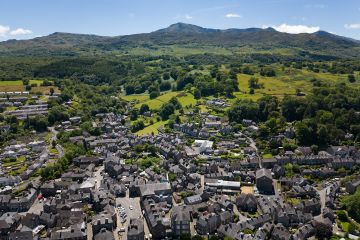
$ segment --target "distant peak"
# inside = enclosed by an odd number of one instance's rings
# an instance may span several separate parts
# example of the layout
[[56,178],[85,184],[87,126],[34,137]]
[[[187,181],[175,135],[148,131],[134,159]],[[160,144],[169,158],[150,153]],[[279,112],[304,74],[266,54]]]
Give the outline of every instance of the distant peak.
[[191,33],[203,33],[219,31],[215,29],[210,29],[201,27],[196,25],[179,22],[174,24],[173,24],[166,28],[158,30],[158,31],[155,32],[172,32]]

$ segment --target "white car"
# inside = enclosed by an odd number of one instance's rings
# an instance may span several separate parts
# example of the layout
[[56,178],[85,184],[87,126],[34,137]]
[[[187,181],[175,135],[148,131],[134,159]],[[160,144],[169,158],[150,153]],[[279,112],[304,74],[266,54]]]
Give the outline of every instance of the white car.
[[133,206],[130,205],[129,208],[131,210],[133,210]]

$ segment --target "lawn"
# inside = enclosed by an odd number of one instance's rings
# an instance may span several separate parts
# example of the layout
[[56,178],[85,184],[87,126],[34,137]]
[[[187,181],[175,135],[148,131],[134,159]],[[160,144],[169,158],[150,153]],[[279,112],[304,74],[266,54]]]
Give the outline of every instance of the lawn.
[[12,169],[9,173],[9,175],[14,176],[20,175],[21,174],[25,171],[27,170],[28,166],[29,165],[25,164],[24,165],[16,169]]
[[35,80],[29,80],[29,85],[36,84],[39,86],[43,83],[43,80],[37,80],[33,79]]
[[196,105],[197,101],[192,94],[186,93],[185,92],[184,96],[182,96],[178,97],[179,102],[181,103],[183,107],[187,107],[191,105],[194,106]]
[[1,87],[6,86],[23,86],[23,82],[20,80],[17,80],[13,81],[0,81],[0,85]]
[[265,153],[267,154],[263,154],[262,157],[264,159],[269,159],[273,158],[273,155],[270,153]]
[[158,128],[163,126],[169,121],[158,121],[160,122],[156,122],[153,124],[148,126],[141,130],[136,133],[137,135],[141,135],[152,134],[152,133],[157,134],[158,132]]
[[15,161],[11,161],[10,159],[4,159],[3,162],[2,166],[6,168],[7,167],[11,167],[19,164],[25,161],[26,160],[24,156],[20,156],[22,157],[18,157]]
[[301,200],[300,202],[300,199],[296,198],[288,198],[287,201],[288,202],[294,205],[300,204]]
[[349,228],[350,224],[349,222],[344,222],[340,221],[341,228],[342,228],[344,232],[349,232]]
[[49,152],[52,154],[58,154],[58,150],[56,148],[50,147],[49,148]]

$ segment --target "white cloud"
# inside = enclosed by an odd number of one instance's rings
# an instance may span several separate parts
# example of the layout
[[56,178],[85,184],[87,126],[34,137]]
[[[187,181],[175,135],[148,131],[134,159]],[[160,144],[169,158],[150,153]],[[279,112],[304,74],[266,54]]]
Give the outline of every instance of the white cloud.
[[189,20],[193,19],[193,16],[189,15],[190,14],[187,14],[183,15],[178,15],[175,17],[173,18],[176,20]]
[[18,28],[10,32],[10,35],[23,35],[32,34],[32,31],[27,29],[22,28]]
[[6,36],[9,31],[10,31],[10,27],[6,26],[0,25],[0,37],[2,37]]
[[234,13],[229,13],[224,16],[227,18],[241,18],[242,16],[238,14]]
[[302,25],[294,25],[283,24],[276,26],[272,26],[274,29],[280,32],[290,33],[291,34],[308,33],[312,33],[316,32],[320,30],[320,27],[316,26],[317,27]]
[[19,28],[13,29],[12,28],[8,26],[0,25],[0,41],[4,41],[13,38],[20,39],[24,39],[28,37],[29,36],[25,37],[25,35],[31,35],[33,32],[31,30],[23,28]]
[[346,24],[343,26],[347,29],[360,29],[360,23],[356,23],[352,24]]
[[193,17],[187,14],[183,17],[188,20],[193,19]]

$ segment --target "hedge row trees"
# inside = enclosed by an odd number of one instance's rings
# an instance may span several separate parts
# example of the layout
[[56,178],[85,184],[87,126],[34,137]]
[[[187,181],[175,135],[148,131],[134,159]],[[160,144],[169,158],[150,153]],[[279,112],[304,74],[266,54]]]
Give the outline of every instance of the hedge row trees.
[[172,97],[169,101],[168,103],[163,104],[161,108],[160,107],[159,115],[162,119],[163,121],[168,120],[171,115],[175,113],[175,110],[179,110],[182,109],[182,106],[176,97]]
[[136,132],[141,130],[145,128],[145,125],[143,121],[141,120],[137,120],[139,121],[134,122],[132,126],[131,125],[131,130],[132,132]]
[[52,125],[57,122],[65,121],[69,119],[69,116],[65,107],[61,105],[57,105],[57,106],[52,107],[49,112],[48,117],[48,122]]
[[233,122],[241,123],[243,119],[248,119],[252,120],[257,121],[259,117],[258,113],[259,111],[259,104],[250,100],[238,100],[232,107],[228,112],[228,116],[230,121]]
[[276,76],[276,74],[275,70],[269,67],[263,67],[265,68],[261,68],[260,73],[261,76],[272,77]]

